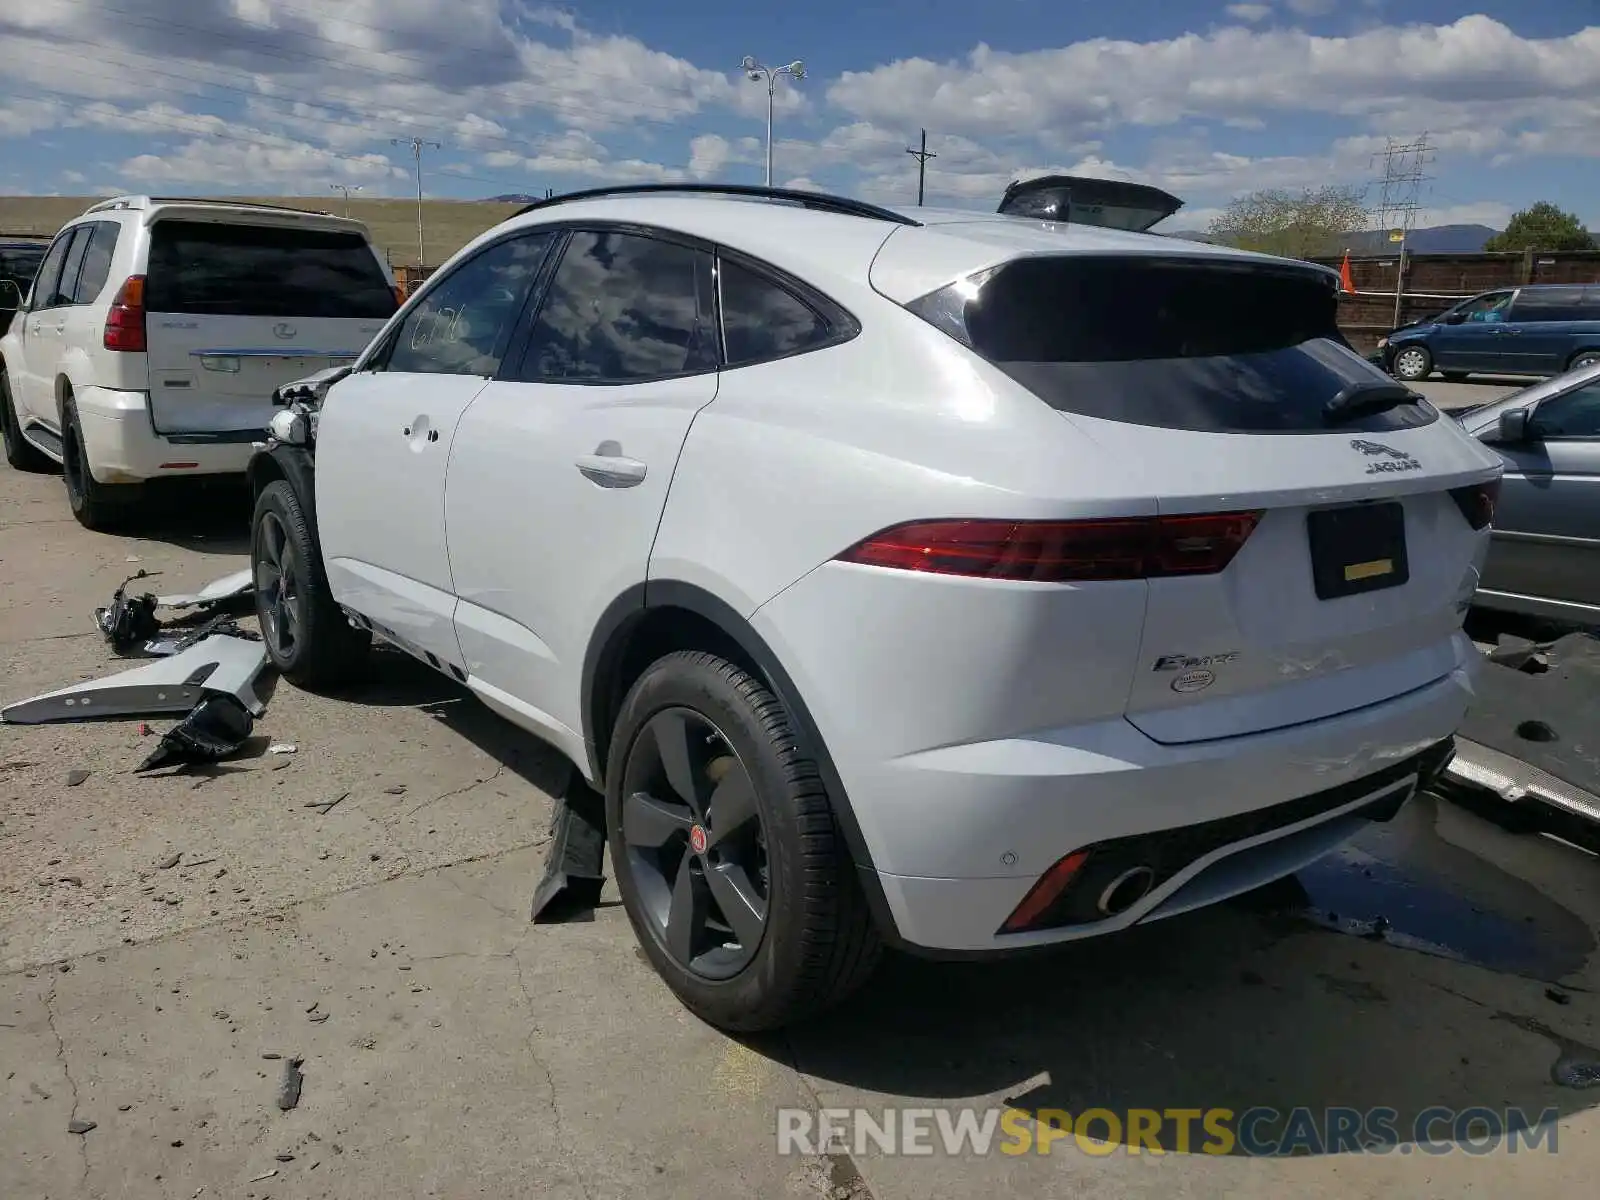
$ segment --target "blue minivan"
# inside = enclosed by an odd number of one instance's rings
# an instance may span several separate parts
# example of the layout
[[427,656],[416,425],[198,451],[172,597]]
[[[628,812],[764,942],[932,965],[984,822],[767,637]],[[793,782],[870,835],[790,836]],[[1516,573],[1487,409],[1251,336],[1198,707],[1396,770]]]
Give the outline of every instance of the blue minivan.
[[1600,360],[1600,284],[1583,285],[1534,285],[1499,289],[1473,297],[1436,316],[1403,326],[1379,341],[1373,359],[1402,381],[1419,381],[1439,370],[1447,380],[1475,373],[1550,376]]

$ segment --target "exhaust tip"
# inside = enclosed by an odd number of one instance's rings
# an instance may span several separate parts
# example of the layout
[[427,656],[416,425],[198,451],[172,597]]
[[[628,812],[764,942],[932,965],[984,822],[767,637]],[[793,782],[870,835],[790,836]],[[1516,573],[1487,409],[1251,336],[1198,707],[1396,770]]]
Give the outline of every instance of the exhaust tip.
[[1151,889],[1155,880],[1154,870],[1150,866],[1139,865],[1126,870],[1111,881],[1100,894],[1097,903],[1097,909],[1103,916],[1113,917],[1124,913],[1144,897]]

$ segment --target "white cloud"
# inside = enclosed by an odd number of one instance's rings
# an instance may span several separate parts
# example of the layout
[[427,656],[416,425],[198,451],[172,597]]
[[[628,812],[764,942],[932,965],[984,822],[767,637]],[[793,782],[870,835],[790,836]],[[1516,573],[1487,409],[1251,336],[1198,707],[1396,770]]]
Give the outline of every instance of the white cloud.
[[495,169],[509,169],[535,176],[550,174],[586,176],[618,184],[650,182],[681,182],[687,177],[684,170],[635,158],[614,159],[607,148],[585,130],[570,129],[565,132],[537,139],[531,156],[507,150],[495,151],[483,157],[484,164]]
[[1319,113],[1391,123],[1397,119],[1426,121],[1415,112],[1419,103],[1450,109],[1452,127],[1559,118],[1559,105],[1600,96],[1600,25],[1560,38],[1524,39],[1499,22],[1477,14],[1444,26],[1388,27],[1342,37],[1315,36],[1299,30],[1227,28],[1145,43],[1094,39],[1055,49],[1010,54],[981,44],[962,61],[938,63],[916,57],[841,76],[827,92],[831,102],[861,119],[896,128],[926,125],[975,137],[993,137],[1043,130],[1096,131],[1124,124],[1170,127],[1186,120]]
[[732,148],[728,140],[716,134],[705,134],[691,139],[689,173],[697,179],[706,179],[720,172],[729,159]]
[[1234,3],[1226,6],[1225,12],[1238,19],[1249,22],[1259,22],[1270,16],[1272,12],[1271,4],[1261,3]]

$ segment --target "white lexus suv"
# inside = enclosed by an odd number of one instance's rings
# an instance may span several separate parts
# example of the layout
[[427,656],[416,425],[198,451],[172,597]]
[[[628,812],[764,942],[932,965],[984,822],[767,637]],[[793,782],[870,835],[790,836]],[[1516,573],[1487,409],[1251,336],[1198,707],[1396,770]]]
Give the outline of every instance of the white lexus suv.
[[7,460],[15,469],[44,470],[61,463],[71,511],[88,528],[105,529],[127,515],[152,479],[243,473],[271,411],[270,396],[277,385],[339,362],[352,362],[399,306],[393,278],[361,222],[293,209],[232,202],[124,196],[97,203],[57,233],[39,268],[30,294],[0,344],[0,428]]
[[931,955],[988,955],[1107,933],[1212,903],[1292,872],[1398,807],[1442,767],[1471,694],[1475,651],[1460,626],[1487,544],[1501,466],[1454,422],[1351,351],[1335,329],[1336,281],[1324,268],[1187,242],[1010,216],[916,209],[913,214],[783,189],[672,185],[605,189],[538,202],[467,246],[434,276],[312,411],[290,413],[251,470],[257,492],[252,559],[270,656],[292,681],[319,686],[348,676],[375,635],[418,656],[569,756],[604,798],[613,874],[648,958],[691,1010],[728,1029],[763,1029],[799,1018],[850,992],[884,943]]

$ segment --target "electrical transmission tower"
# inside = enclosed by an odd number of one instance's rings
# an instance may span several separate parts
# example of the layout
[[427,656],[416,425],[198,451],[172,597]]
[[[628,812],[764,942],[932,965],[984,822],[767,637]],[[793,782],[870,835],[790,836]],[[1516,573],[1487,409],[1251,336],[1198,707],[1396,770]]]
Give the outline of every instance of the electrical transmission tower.
[[1434,160],[1426,131],[1419,138],[1409,142],[1390,137],[1382,154],[1383,174],[1376,182],[1380,189],[1380,199],[1372,212],[1379,229],[1390,233],[1392,239],[1403,244],[1415,224],[1421,206],[1422,184],[1432,178],[1425,169]]

